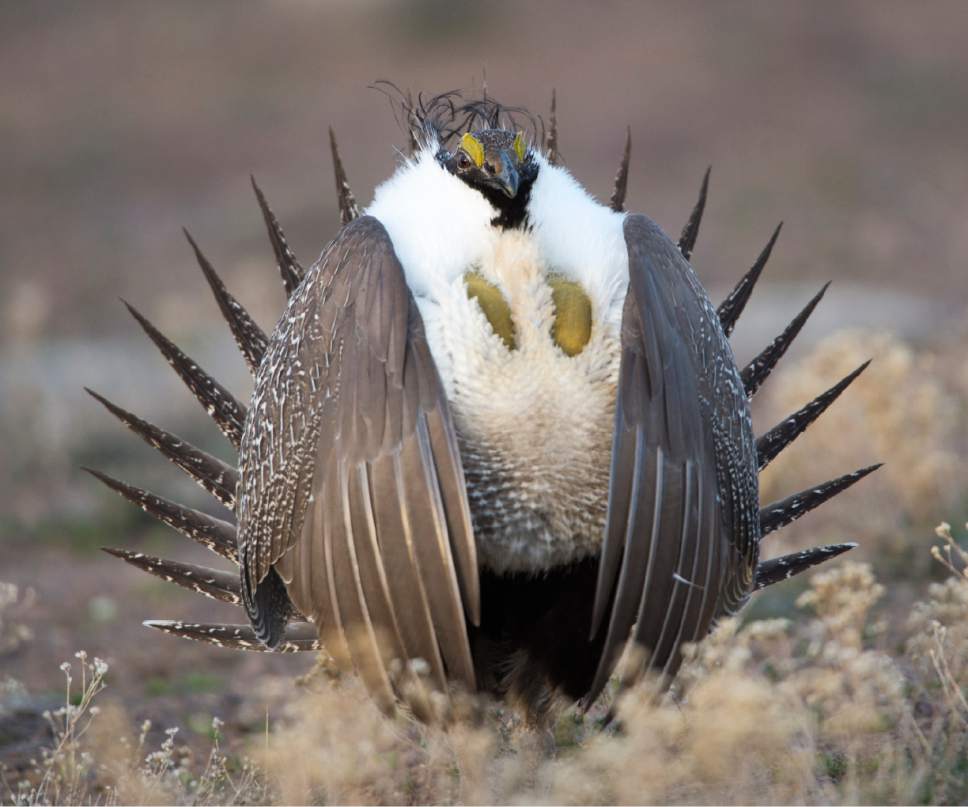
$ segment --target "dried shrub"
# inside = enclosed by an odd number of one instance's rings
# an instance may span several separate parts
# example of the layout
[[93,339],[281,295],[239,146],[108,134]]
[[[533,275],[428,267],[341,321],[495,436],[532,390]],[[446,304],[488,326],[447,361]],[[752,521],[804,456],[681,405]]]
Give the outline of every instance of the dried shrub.
[[819,803],[963,803],[968,796],[968,703],[964,694],[968,681],[968,558],[944,524],[933,554],[949,568],[950,579],[930,586],[927,597],[893,633],[876,618],[875,604],[886,592],[867,564],[846,562],[813,576],[799,600],[803,618],[723,622],[708,639],[688,649],[686,663],[672,690],[661,695],[651,680],[621,691],[614,704],[616,721],[609,725],[572,711],[563,712],[554,726],[538,729],[527,726],[513,710],[479,697],[457,693],[432,723],[419,722],[405,706],[390,718],[374,705],[355,676],[339,675],[326,663],[261,736],[249,738],[247,759],[224,754],[221,722],[214,721],[209,755],[195,758],[171,728],[157,748],[148,748],[148,724],[132,740],[128,721],[117,707],[99,712],[94,702],[105,686],[106,666],[79,653],[79,672],[65,664],[66,706],[50,715],[53,742],[23,782],[5,781],[8,801],[19,804],[128,803],[231,804],[258,803]]

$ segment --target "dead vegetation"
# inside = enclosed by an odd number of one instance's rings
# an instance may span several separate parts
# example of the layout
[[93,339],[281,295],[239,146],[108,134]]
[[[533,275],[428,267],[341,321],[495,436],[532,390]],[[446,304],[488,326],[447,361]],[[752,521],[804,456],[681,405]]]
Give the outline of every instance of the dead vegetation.
[[[793,408],[870,355],[878,357],[866,377],[835,407],[771,473],[763,488],[767,499],[874,460],[887,459],[889,471],[800,522],[789,541],[819,542],[836,528],[863,542],[857,558],[835,562],[810,578],[789,617],[724,621],[706,641],[691,649],[674,690],[658,700],[649,681],[623,692],[615,702],[618,721],[605,729],[598,718],[566,710],[548,730],[529,729],[511,709],[473,696],[456,696],[449,720],[429,727],[405,714],[388,719],[368,700],[354,676],[336,676],[323,664],[281,711],[267,715],[263,731],[228,738],[220,720],[213,721],[205,754],[185,744],[174,726],[154,741],[148,725],[135,726],[111,691],[106,663],[82,654],[63,667],[66,687],[62,706],[47,713],[48,743],[28,766],[2,775],[0,801],[18,804],[137,803],[222,804],[263,803],[965,803],[968,798],[968,559],[965,535],[942,523],[931,547],[929,519],[963,507],[964,427],[968,390],[938,368],[959,366],[956,352],[917,353],[890,336],[851,333],[826,342],[777,383],[769,414]],[[0,589],[0,643],[30,638],[16,628],[23,596]],[[0,714],[23,687],[8,681],[1,692]]]

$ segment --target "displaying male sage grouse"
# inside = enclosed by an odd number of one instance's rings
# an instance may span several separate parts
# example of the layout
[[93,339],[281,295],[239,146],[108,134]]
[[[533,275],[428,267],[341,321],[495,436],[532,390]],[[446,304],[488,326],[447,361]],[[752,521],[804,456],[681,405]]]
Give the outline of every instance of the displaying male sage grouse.
[[460,105],[453,95],[403,106],[411,129],[412,153],[359,213],[332,141],[343,227],[308,270],[298,264],[260,190],[255,188],[290,301],[270,337],[265,335],[223,284],[192,240],[200,266],[256,380],[247,408],[136,312],[132,313],[240,454],[237,469],[91,393],[123,422],[184,470],[235,514],[235,525],[94,472],[99,479],[164,522],[240,566],[236,574],[114,549],[106,550],[166,580],[244,607],[251,625],[210,625],[163,621],[145,623],[168,633],[248,650],[325,650],[354,664],[377,701],[388,708],[399,694],[401,661],[423,659],[429,683],[443,690],[452,682],[520,699],[539,711],[554,692],[590,705],[602,691],[629,639],[643,649],[641,667],[671,681],[681,661],[681,644],[702,638],[719,618],[737,611],[754,592],[853,547],[831,545],[759,563],[758,541],[869,474],[874,465],[761,508],[756,475],[858,376],[863,366],[758,439],[752,433],[749,399],[770,373],[824,293],[820,292],[776,339],[743,370],[738,368],[727,340],[774,246],[779,226],[754,264],[718,309],[713,307],[688,261],[699,229],[709,179],[677,243],[648,218],[623,212],[629,162],[628,141],[609,206],[594,200],[560,163],[554,113],[541,151],[518,129],[514,113],[489,100]]

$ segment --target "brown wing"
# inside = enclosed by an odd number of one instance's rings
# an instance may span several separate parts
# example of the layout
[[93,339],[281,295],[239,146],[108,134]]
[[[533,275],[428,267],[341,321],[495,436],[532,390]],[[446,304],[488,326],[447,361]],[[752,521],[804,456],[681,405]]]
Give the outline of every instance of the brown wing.
[[756,457],[747,399],[730,349],[714,311],[687,261],[659,227],[643,216],[629,216],[625,223],[630,279],[623,315],[621,367],[616,409],[607,525],[594,605],[593,634],[606,629],[603,654],[588,699],[593,700],[604,685],[630,635],[645,651],[648,668],[669,677],[678,669],[680,644],[703,637],[716,617],[737,610],[752,590],[758,533]]
[[384,703],[391,697],[390,661],[423,658],[440,688],[451,678],[475,686],[466,622],[479,621],[479,577],[462,467],[444,392],[424,335],[422,321],[385,228],[373,217],[362,217],[345,226],[292,296],[259,371],[241,448],[240,551],[244,595],[255,627],[266,621],[259,608],[279,609],[278,598],[259,595],[273,590],[278,573],[296,609],[314,620],[333,653],[348,653],[373,693]]

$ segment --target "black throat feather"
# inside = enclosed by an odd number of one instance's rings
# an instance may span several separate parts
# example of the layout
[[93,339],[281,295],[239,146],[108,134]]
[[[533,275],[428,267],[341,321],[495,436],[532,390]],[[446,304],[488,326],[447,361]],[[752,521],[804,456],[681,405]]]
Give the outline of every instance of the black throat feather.
[[528,225],[528,209],[533,185],[538,173],[538,166],[532,160],[523,171],[518,191],[514,198],[509,198],[500,190],[484,186],[472,186],[482,194],[492,206],[498,210],[498,215],[491,220],[491,225],[505,230],[514,229],[526,229]]
[[443,150],[436,156],[442,167],[479,193],[499,212],[492,220],[491,225],[505,230],[514,229],[526,229],[528,225],[528,207],[533,186],[539,171],[539,165],[532,157],[520,169],[520,182],[516,195],[509,198],[502,190],[488,185],[469,182],[460,177],[456,169],[453,154]]

